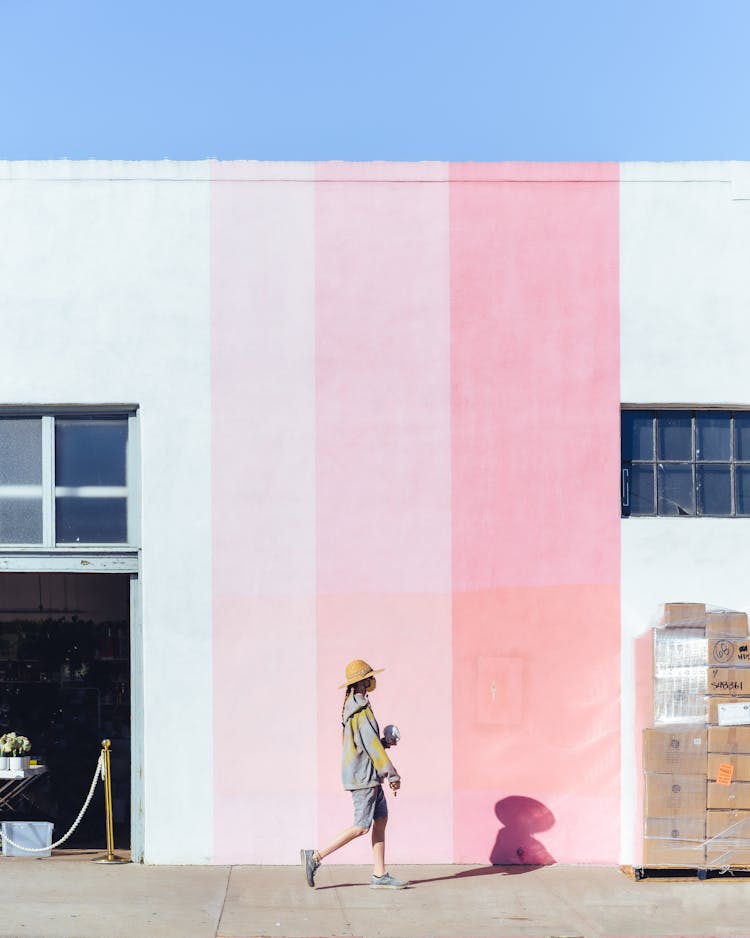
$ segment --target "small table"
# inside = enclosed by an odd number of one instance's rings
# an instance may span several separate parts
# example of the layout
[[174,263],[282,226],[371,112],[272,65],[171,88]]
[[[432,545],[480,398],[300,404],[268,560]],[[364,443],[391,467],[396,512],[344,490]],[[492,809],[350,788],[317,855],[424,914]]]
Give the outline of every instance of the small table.
[[25,790],[36,780],[48,771],[45,765],[37,765],[21,770],[0,770],[0,810],[17,811],[13,804],[19,797],[25,798]]

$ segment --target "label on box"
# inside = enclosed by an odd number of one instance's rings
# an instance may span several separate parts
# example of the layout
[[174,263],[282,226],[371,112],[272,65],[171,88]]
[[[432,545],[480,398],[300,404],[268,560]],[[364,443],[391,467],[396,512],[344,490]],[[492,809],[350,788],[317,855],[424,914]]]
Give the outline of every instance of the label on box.
[[750,669],[730,667],[708,667],[706,680],[707,692],[709,696],[741,696],[750,695]]
[[709,664],[724,666],[737,665],[750,666],[750,642],[746,640],[736,640],[725,638],[708,640],[708,658]]
[[732,781],[734,773],[734,766],[723,762],[718,769],[716,783],[722,785],[730,785]]
[[744,700],[740,702],[722,703],[718,703],[718,724],[722,726],[741,725],[750,724],[750,700]]

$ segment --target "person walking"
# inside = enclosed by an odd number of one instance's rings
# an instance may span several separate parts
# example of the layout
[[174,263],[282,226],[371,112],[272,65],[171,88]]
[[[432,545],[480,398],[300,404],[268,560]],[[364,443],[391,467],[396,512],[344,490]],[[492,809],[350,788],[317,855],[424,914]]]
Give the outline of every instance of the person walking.
[[300,855],[308,886],[314,887],[316,873],[323,859],[353,840],[366,834],[372,827],[373,871],[370,883],[371,888],[401,889],[409,884],[392,876],[385,868],[385,830],[388,818],[388,808],[382,785],[386,779],[395,796],[401,786],[401,779],[386,751],[396,740],[389,742],[380,738],[380,732],[367,695],[376,689],[376,675],[385,669],[372,669],[367,662],[357,658],[346,666],[345,681],[340,687],[346,689],[341,718],[342,726],[342,779],[344,788],[352,793],[354,812],[354,824],[345,829],[324,849],[301,849]]

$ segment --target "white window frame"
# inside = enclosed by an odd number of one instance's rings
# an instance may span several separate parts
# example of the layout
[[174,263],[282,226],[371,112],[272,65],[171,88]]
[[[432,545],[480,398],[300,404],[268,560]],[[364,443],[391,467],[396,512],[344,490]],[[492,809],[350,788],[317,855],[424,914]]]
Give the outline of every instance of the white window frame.
[[[66,557],[90,553],[100,555],[132,555],[140,550],[140,465],[139,410],[138,405],[97,405],[93,406],[37,406],[0,408],[0,417],[40,418],[42,425],[42,542],[36,544],[0,543],[0,570],[21,570],[24,564],[19,555],[46,555],[52,560],[48,570],[62,571],[70,568],[64,562]],[[127,542],[107,542],[73,543],[56,541],[55,494],[55,419],[74,417],[102,417],[107,416],[128,418],[128,439],[126,452],[127,470]],[[122,572],[137,572],[137,559],[134,563],[108,565],[108,569],[116,569]],[[97,569],[102,570],[101,562],[97,561]],[[75,569],[81,569],[81,564],[76,562]]]

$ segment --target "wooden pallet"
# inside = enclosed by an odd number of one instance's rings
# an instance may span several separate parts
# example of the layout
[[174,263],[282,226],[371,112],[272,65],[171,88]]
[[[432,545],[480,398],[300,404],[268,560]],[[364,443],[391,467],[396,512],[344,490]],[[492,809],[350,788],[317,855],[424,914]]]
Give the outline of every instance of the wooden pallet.
[[688,867],[684,868],[670,867],[620,866],[621,871],[631,879],[636,882],[646,879],[654,879],[662,881],[672,881],[679,882],[689,880],[725,879],[726,880],[750,878],[750,868],[729,866],[720,868],[708,868]]

